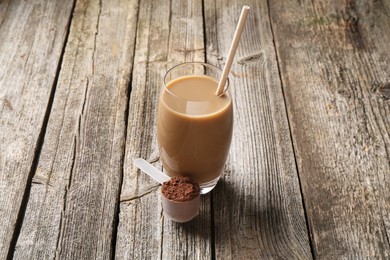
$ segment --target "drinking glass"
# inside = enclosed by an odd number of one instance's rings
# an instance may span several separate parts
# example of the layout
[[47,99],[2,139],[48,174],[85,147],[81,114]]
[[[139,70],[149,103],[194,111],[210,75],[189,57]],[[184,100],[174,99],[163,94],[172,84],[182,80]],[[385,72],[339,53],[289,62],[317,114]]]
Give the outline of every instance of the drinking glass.
[[224,92],[218,97],[215,93],[222,70],[215,66],[205,63],[191,62],[177,65],[168,70],[164,78],[164,83],[159,100],[157,122],[158,144],[164,172],[170,176],[187,176],[193,178],[199,183],[202,195],[208,192],[215,187],[222,174],[229,150],[232,136],[233,124],[233,111],[232,98],[229,88],[229,78],[224,88]]

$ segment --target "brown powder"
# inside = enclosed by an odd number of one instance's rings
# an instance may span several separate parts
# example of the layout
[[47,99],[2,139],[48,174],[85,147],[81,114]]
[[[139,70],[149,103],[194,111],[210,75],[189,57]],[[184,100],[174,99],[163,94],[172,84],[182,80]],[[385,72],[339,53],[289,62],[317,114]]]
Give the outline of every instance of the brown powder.
[[188,201],[193,199],[199,195],[199,191],[200,189],[198,183],[194,180],[188,177],[173,177],[168,181],[163,183],[162,188],[162,192],[165,197],[170,200],[181,202]]

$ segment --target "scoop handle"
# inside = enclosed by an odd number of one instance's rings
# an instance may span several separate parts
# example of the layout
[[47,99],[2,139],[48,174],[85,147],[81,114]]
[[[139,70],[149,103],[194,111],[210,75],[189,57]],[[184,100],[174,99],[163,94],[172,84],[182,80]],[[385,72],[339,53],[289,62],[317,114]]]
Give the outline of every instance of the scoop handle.
[[164,182],[169,181],[170,179],[170,177],[149,163],[145,160],[141,158],[136,158],[133,162],[134,165],[136,166],[153,179],[161,184]]

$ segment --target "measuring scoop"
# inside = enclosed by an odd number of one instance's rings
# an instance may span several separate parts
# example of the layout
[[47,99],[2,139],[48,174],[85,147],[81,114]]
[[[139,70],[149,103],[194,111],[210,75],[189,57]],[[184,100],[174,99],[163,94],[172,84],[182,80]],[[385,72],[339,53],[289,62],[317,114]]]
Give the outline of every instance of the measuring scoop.
[[[162,196],[162,203],[163,211],[165,216],[173,221],[181,223],[187,222],[195,217],[199,214],[200,202],[200,193],[194,198],[189,200],[181,201],[170,199],[164,195],[164,192],[161,192]],[[178,178],[182,178],[184,179],[189,177],[177,177],[171,178],[161,171],[149,163],[145,160],[141,158],[136,158],[133,162],[135,166],[136,166],[153,179],[163,185],[163,189],[174,184],[175,180],[177,182]],[[180,185],[177,189],[181,189]],[[198,184],[196,184],[198,187],[199,188]]]

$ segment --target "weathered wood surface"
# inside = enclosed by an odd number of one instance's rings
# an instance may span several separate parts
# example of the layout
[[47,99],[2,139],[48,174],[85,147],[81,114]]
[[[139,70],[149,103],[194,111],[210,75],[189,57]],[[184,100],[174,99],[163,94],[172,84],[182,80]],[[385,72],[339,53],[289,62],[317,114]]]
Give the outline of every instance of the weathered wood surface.
[[272,23],[283,85],[286,99],[299,172],[307,211],[314,254],[317,258],[338,259],[390,259],[390,93],[390,47],[390,1],[349,1],[270,1]]
[[131,25],[136,23],[138,1],[117,1],[77,1],[57,87],[40,158],[32,183],[30,196],[27,206],[26,212],[14,255],[15,259],[51,259],[55,258],[66,259],[109,259],[114,253],[118,208],[125,140],[126,116],[129,77],[131,70],[136,27]]
[[[254,8],[238,57],[246,65],[240,65],[233,70],[233,89],[236,99],[236,128],[230,161],[225,180],[217,189],[212,212],[209,196],[203,201],[202,215],[193,222],[184,226],[174,224],[162,217],[158,191],[155,184],[136,170],[132,165],[132,160],[139,156],[153,160],[158,156],[155,134],[155,121],[156,107],[163,76],[169,66],[186,61],[204,61],[202,5],[197,1],[184,5],[171,7],[161,2],[141,3],[134,65],[132,89],[130,101],[129,117],[120,219],[116,251],[118,259],[126,258],[133,259],[154,258],[171,259],[176,257],[209,258],[214,247],[218,258],[229,256],[233,259],[240,257],[246,258],[256,256],[267,257],[310,258],[310,249],[299,187],[283,100],[269,23],[261,27],[258,8]],[[208,61],[218,65],[218,57],[227,54],[229,46],[235,27],[236,19],[227,24],[229,15],[238,17],[242,3],[233,3],[217,3],[224,12],[219,14],[214,8],[214,3],[209,3],[204,7],[207,11],[205,18],[207,53]],[[262,58],[245,63],[248,56],[258,53],[270,56],[266,63]],[[258,100],[264,100],[265,104],[252,110],[247,108],[245,104],[258,104]],[[260,34],[268,35],[257,47],[254,43]],[[250,150],[244,148],[248,143],[254,142]],[[214,215],[215,228],[210,225]],[[165,15],[171,8],[171,18]],[[238,214],[227,214],[228,209]],[[270,106],[282,108],[273,111]],[[268,241],[273,241],[275,245],[269,246]],[[283,197],[287,197],[286,202],[282,203]],[[249,249],[243,252],[241,248]]]
[[[390,1],[249,1],[231,0],[145,1],[129,0],[21,1],[0,1],[0,258],[31,259],[176,259],[311,259],[388,259],[390,255],[390,86],[390,48]],[[232,146],[224,177],[212,193],[202,197],[201,216],[186,224],[175,224],[163,217],[160,203],[159,186],[131,165],[134,158],[143,157],[160,167],[156,138],[155,115],[163,76],[169,67],[185,61],[204,61],[223,67],[240,11],[243,3],[252,7],[231,72],[235,122]]]
[[16,1],[0,1],[0,221],[1,225],[0,232],[0,259],[5,259],[11,246],[15,241],[19,226],[17,221],[24,214],[17,215],[23,212],[25,193],[28,191],[40,145],[44,132],[44,124],[49,105],[55,82],[57,71],[65,40],[72,7],[72,1]]
[[215,246],[216,258],[224,259],[228,256],[232,259],[263,259],[267,258],[282,259],[310,259],[311,254],[298,178],[280,81],[268,14],[267,1],[242,1],[232,0],[224,1],[218,0],[214,2],[205,1],[205,11],[207,54],[207,61],[223,68],[241,8],[245,4],[251,6],[251,11],[236,54],[235,61],[231,74],[234,103],[234,133],[230,156],[225,175],[213,195]]

